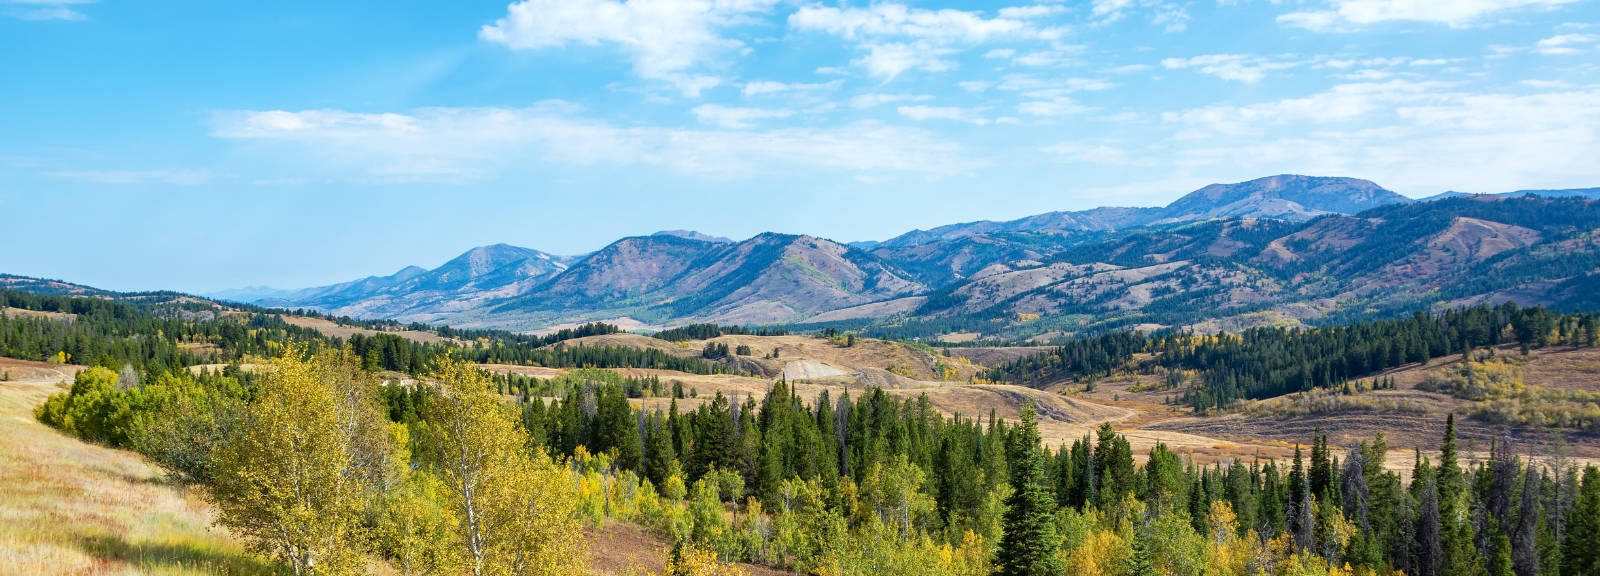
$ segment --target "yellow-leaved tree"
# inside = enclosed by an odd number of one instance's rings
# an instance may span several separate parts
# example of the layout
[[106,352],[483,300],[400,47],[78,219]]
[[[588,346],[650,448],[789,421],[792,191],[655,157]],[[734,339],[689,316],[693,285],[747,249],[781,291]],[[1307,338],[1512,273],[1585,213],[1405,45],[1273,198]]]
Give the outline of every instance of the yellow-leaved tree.
[[217,521],[245,539],[256,551],[285,560],[296,575],[361,573],[365,560],[361,526],[363,510],[392,468],[388,431],[375,396],[376,381],[342,351],[324,351],[310,356],[304,347],[291,346],[270,363],[236,431],[219,446],[209,497],[220,513]]
[[525,430],[493,389],[495,382],[476,367],[454,359],[441,360],[432,380],[433,393],[424,401],[422,412],[425,423],[419,433],[422,459],[444,486],[446,507],[456,523],[461,561],[477,576],[508,576],[559,575],[582,573],[585,549],[576,512],[576,495],[567,471],[557,466],[542,450],[529,451]]

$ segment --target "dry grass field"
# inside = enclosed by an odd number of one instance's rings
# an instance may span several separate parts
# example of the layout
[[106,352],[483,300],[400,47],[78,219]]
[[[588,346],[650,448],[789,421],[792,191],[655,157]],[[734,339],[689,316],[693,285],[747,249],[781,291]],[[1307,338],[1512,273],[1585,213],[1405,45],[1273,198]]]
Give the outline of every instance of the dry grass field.
[[86,444],[36,422],[32,408],[60,387],[53,381],[0,381],[0,575],[271,574],[270,567],[252,555],[224,531],[211,527],[211,514],[196,493],[164,481],[162,473],[132,453]]
[[362,334],[366,336],[381,334],[393,334],[420,343],[436,343],[445,339],[432,332],[428,332],[407,330],[383,332],[346,326],[341,326],[334,322],[320,318],[314,318],[301,316],[283,315],[283,319],[286,323],[297,326],[314,329],[326,336],[346,339],[355,334]]

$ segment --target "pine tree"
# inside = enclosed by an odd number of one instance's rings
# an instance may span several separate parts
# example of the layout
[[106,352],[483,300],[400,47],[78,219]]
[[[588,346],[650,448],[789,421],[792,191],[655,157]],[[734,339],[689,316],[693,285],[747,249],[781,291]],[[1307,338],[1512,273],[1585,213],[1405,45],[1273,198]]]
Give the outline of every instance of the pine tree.
[[1579,575],[1592,576],[1600,573],[1600,544],[1600,469],[1592,465],[1585,468],[1581,485],[1569,519],[1562,549],[1562,559],[1561,576],[1574,576]]
[[677,456],[665,419],[658,410],[656,414],[650,418],[647,427],[647,443],[645,459],[645,476],[658,490],[664,486],[668,477],[672,472],[672,468],[677,465]]
[[1048,480],[1047,464],[1041,449],[1034,408],[1031,402],[1022,409],[1021,422],[1013,431],[1008,448],[1011,464],[1011,485],[1014,491],[1008,500],[1003,533],[996,559],[997,573],[1003,576],[1039,576],[1064,574],[1064,568],[1057,554],[1060,545],[1055,526],[1055,503]]

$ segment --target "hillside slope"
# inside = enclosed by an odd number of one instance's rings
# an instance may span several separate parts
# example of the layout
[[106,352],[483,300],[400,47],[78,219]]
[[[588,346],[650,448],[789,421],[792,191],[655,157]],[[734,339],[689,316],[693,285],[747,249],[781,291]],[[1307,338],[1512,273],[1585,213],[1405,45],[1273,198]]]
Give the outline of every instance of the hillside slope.
[[135,574],[208,575],[213,574],[268,575],[276,572],[222,530],[211,526],[212,514],[196,493],[164,481],[162,473],[133,453],[87,444],[35,422],[32,411],[48,394],[59,391],[55,381],[0,381],[0,519],[0,574]]

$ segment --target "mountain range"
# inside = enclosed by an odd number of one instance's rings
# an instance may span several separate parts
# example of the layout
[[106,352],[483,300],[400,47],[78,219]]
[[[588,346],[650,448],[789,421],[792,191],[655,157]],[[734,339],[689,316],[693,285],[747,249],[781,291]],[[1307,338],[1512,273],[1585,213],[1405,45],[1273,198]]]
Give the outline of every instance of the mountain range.
[[[1185,325],[1224,330],[1258,323],[1311,322],[1320,318],[1510,298],[1556,305],[1576,297],[1576,286],[1600,267],[1590,232],[1600,225],[1583,219],[1597,203],[1582,199],[1549,199],[1555,196],[1591,197],[1596,190],[1526,191],[1495,195],[1444,195],[1420,203],[1361,179],[1280,175],[1240,183],[1207,185],[1162,208],[1108,208],[1043,214],[1006,222],[978,221],[910,232],[885,241],[844,244],[813,236],[766,233],[741,241],[681,230],[624,238],[588,255],[560,256],[503,244],[476,248],[432,270],[411,266],[391,275],[289,292],[253,287],[209,295],[270,306],[317,309],[337,315],[473,327],[534,329],[576,322],[627,317],[653,325],[711,322],[730,324],[836,323],[843,327],[891,324],[915,337],[961,333],[1017,337],[1070,333],[1126,325]],[[1504,268],[1491,277],[1478,276],[1487,265]]]

